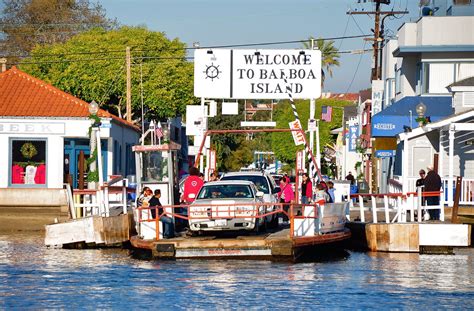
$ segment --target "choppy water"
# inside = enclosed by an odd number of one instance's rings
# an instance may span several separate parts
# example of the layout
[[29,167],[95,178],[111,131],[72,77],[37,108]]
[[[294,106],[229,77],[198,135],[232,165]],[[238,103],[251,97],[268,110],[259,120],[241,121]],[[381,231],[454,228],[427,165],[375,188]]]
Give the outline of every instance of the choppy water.
[[260,261],[206,261],[202,260],[164,261],[146,261],[129,258],[127,250],[74,250],[52,249],[42,246],[42,237],[29,235],[0,236],[0,309],[41,309],[45,308],[88,309],[104,308],[111,309],[189,309],[221,309],[225,308],[254,309],[331,309],[338,308],[417,309],[474,308],[474,249],[459,250],[456,255],[433,255],[366,253],[350,252],[343,256],[324,261],[297,264]]

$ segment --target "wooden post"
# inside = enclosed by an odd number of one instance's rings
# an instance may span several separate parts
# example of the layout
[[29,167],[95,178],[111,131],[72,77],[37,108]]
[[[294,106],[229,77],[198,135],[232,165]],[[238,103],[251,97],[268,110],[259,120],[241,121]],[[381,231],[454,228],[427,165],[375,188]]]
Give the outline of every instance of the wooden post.
[[78,172],[78,188],[81,190],[85,189],[84,188],[84,183],[85,161],[84,151],[80,151],[79,155]]
[[439,155],[437,152],[435,155],[434,153],[433,163],[434,171],[439,174]]
[[[462,176],[458,176],[456,180],[456,186],[455,191],[454,202],[452,210],[452,214],[451,221],[453,223],[458,223],[458,211],[460,198],[462,181]],[[444,205],[441,207],[444,208]],[[445,194],[440,194],[443,195]]]

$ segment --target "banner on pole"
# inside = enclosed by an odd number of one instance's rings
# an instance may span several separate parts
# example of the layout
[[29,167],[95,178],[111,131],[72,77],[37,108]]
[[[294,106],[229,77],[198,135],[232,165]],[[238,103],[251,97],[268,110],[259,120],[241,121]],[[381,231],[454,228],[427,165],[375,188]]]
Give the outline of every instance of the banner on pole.
[[357,144],[358,130],[359,129],[358,125],[354,126],[350,126],[349,129],[349,151],[352,152],[356,151]]
[[[305,144],[305,140],[304,133],[301,131],[293,131],[291,132],[296,146]],[[295,130],[303,130],[301,124],[299,120],[294,120],[296,121],[289,122],[290,129]]]

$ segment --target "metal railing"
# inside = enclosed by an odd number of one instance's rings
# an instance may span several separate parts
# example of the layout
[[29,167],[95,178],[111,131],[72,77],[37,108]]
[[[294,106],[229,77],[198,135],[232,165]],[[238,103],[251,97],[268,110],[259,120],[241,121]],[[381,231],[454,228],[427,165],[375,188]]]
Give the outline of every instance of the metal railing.
[[[275,217],[286,215],[289,220],[291,238],[314,236],[322,234],[344,230],[346,214],[350,209],[341,202],[339,208],[335,213],[333,207],[329,204],[323,204],[312,204],[256,203],[209,204],[175,205],[144,207],[137,207],[137,219],[139,235],[145,238],[153,238],[157,240],[163,238],[163,230],[159,219],[164,216],[176,219],[181,219],[185,221],[191,221],[202,220],[210,222],[214,222],[221,219],[241,219],[249,221],[255,221],[255,227],[257,224],[257,219],[263,219],[270,216]],[[152,217],[151,210],[155,210],[156,217]],[[148,237],[144,232],[145,227],[149,232]],[[288,210],[285,210],[284,206],[289,206]],[[159,210],[163,211],[159,214]],[[147,225],[142,227],[143,224]]]

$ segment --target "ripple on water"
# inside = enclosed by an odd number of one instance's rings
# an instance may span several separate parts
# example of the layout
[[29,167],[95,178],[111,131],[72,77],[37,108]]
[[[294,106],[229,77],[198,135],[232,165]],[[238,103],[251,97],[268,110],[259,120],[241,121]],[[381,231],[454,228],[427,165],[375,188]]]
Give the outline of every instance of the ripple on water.
[[166,309],[172,309],[273,308],[414,308],[418,309],[423,307],[450,308],[456,305],[474,308],[473,249],[462,250],[459,255],[447,256],[409,254],[367,253],[352,252],[340,258],[296,264],[261,261],[217,260],[143,261],[130,258],[127,251],[114,249],[98,250],[67,250],[42,247],[42,236],[16,235],[12,236],[0,236],[0,308],[111,308],[127,309],[160,307]]

